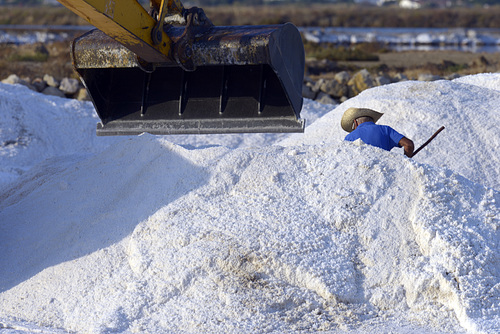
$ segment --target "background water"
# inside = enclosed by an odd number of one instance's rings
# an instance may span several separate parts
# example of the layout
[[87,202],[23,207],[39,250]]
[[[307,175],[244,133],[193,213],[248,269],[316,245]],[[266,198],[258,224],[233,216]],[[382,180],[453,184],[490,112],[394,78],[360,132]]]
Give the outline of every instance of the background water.
[[373,42],[381,43],[386,45],[391,49],[398,51],[409,50],[454,50],[474,52],[500,52],[500,29],[476,29],[454,28],[343,28],[339,27],[323,28],[309,28],[299,28],[308,41],[321,43],[326,42],[341,45],[350,45],[358,43]]
[[23,44],[27,44],[39,42],[45,43],[59,41],[69,40],[89,30],[93,29],[93,26],[80,26],[58,25],[47,26],[41,25],[0,25],[0,43]]
[[[307,41],[319,43],[333,43],[339,45],[351,45],[359,43],[374,42],[383,44],[395,51],[414,50],[426,51],[431,50],[454,50],[472,52],[500,52],[500,29],[478,28],[473,29],[463,28],[354,28],[332,27],[328,28],[309,27],[299,28]],[[47,42],[71,39],[80,34],[93,28],[92,26],[54,26],[0,25],[0,43],[8,43],[21,44],[39,42]]]

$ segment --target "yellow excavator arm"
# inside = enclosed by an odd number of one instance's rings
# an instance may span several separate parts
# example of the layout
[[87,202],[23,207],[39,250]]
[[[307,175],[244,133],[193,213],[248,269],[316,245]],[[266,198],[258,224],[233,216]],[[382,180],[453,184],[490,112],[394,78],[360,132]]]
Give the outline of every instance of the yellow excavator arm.
[[[165,61],[169,56],[172,44],[170,37],[160,29],[155,29],[157,22],[137,1],[133,0],[57,0],[63,5],[81,17],[85,19],[91,24],[111,37],[148,62],[158,62]],[[169,10],[170,6],[181,14],[183,9],[182,4],[175,0],[160,2],[153,0],[156,10],[160,10],[161,6],[165,3],[165,10]],[[160,33],[160,43],[153,42],[153,30],[155,30],[155,37]]]
[[146,132],[154,134],[185,134],[263,132],[303,132],[304,122],[300,118],[302,103],[301,89],[304,72],[304,50],[300,34],[293,24],[265,26],[241,26],[219,27],[213,25],[201,9],[197,7],[186,9],[179,0],[152,0],[149,13],[136,0],[57,0],[97,28],[74,40],[71,47],[73,64],[89,93],[101,121],[97,126],[97,135],[134,135]]

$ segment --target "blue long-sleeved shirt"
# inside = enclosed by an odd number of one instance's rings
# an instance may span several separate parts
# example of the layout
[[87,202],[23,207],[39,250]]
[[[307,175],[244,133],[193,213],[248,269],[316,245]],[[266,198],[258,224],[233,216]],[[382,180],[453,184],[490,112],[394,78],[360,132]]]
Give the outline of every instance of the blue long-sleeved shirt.
[[350,141],[354,141],[360,139],[365,143],[384,149],[388,151],[395,147],[400,147],[399,142],[404,136],[388,126],[382,125],[378,125],[372,122],[365,122],[360,124],[357,128],[346,136],[344,140]]

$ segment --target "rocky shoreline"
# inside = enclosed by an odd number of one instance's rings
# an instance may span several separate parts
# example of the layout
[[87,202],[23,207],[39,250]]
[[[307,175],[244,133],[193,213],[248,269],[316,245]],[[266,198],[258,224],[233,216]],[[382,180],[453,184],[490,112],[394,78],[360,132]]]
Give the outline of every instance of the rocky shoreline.
[[[305,76],[302,88],[302,97],[313,100],[323,104],[337,104],[357,95],[366,89],[402,81],[411,80],[403,73],[398,73],[392,76],[385,73],[378,75],[373,75],[367,69],[363,69],[351,74],[346,71],[342,71],[335,73],[329,73],[329,75],[324,77],[319,76]],[[42,78],[38,77],[32,80],[28,78],[21,78],[15,74],[11,74],[0,82],[10,84],[20,84],[26,86],[32,90],[43,94],[75,99],[80,100],[90,100],[86,90],[80,80],[66,77],[61,79],[56,78],[46,73]],[[431,81],[445,79],[450,80],[458,77],[461,75],[454,74],[444,77],[427,73],[421,73],[416,80],[423,81]]]
[[43,78],[35,78],[33,81],[28,78],[21,78],[15,74],[12,74],[5,79],[1,80],[2,83],[13,84],[18,84],[26,86],[32,90],[43,94],[67,98],[71,98],[81,100],[88,100],[89,98],[86,90],[78,79],[70,78],[63,78],[59,80],[48,74],[44,75]]
[[[428,81],[442,79],[451,79],[464,75],[489,72],[496,72],[500,70],[500,53],[492,54],[477,54],[473,53],[445,51],[421,52],[377,52],[378,61],[336,61],[328,59],[316,59],[312,57],[306,58],[305,77],[302,89],[303,97],[327,104],[336,104],[354,96],[366,89],[406,80],[415,80]],[[0,80],[5,83],[24,85],[38,92],[51,95],[88,101],[89,97],[73,68],[69,54],[69,42],[53,42],[20,45],[2,44],[0,51]]]
[[317,101],[324,104],[333,104],[340,103],[359,94],[366,89],[398,82],[410,80],[426,81],[445,80],[451,80],[460,77],[457,73],[444,77],[427,73],[420,73],[416,79],[410,79],[403,73],[398,73],[392,76],[384,73],[377,75],[372,75],[367,69],[363,69],[351,75],[346,71],[339,72],[333,75],[333,78],[321,78],[314,80],[307,76],[305,77],[302,92],[303,97]]

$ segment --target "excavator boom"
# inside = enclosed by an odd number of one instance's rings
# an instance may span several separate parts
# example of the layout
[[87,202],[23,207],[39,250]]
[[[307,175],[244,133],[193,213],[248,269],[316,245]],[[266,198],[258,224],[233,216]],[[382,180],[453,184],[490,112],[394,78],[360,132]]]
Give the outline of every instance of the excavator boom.
[[153,17],[135,0],[57,0],[63,5],[81,17],[136,54],[144,60],[148,62],[161,62],[167,60],[172,44],[167,34],[162,34],[163,43],[155,45],[152,39],[152,31],[157,23]]
[[146,132],[154,134],[196,134],[262,132],[303,132],[304,122],[300,117],[302,102],[301,90],[304,70],[304,51],[301,37],[296,27],[290,24],[263,26],[238,26],[222,27],[214,26],[200,8],[185,9],[179,1],[173,0],[152,1],[149,14],[134,0],[58,0],[98,28],[75,39],[72,43],[71,53],[74,66],[88,91],[101,121],[97,126],[97,135],[134,135]]

